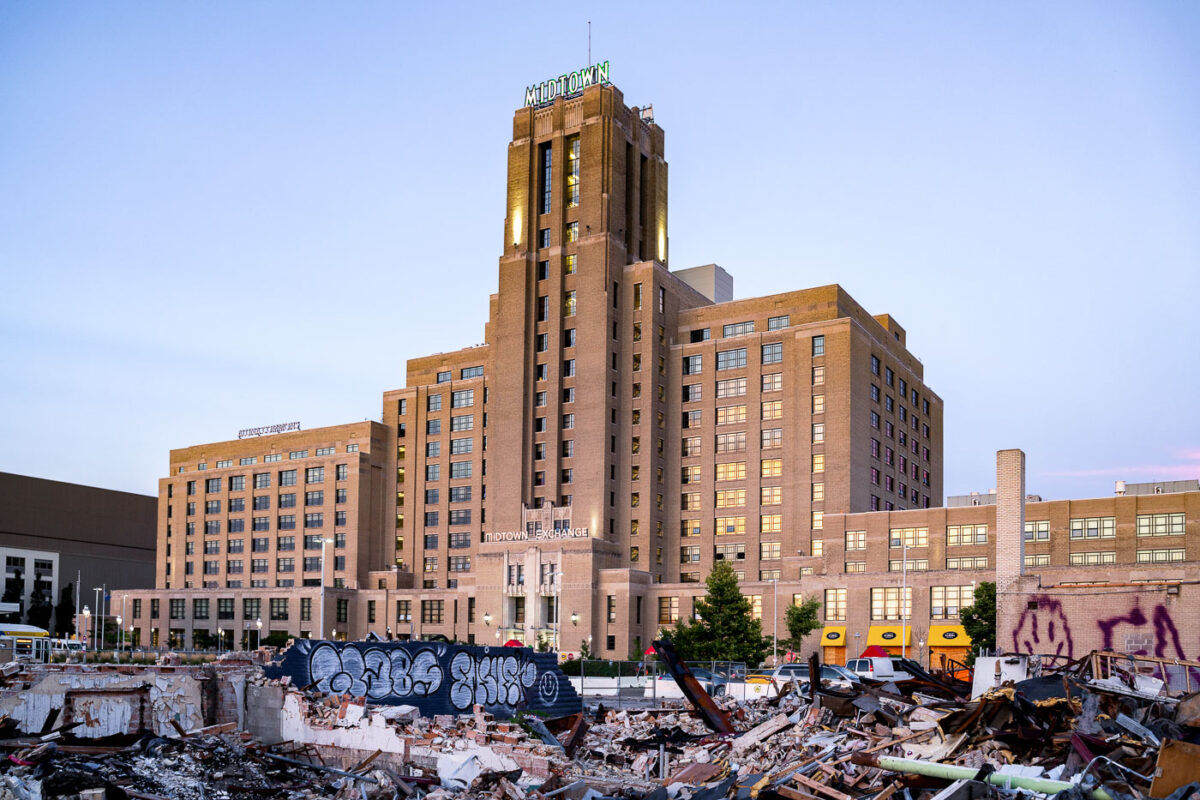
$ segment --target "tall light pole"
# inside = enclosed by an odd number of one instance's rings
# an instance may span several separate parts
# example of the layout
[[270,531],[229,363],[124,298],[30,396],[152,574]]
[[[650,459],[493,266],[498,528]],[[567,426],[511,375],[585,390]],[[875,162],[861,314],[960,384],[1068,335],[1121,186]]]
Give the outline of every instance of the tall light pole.
[[318,639],[324,639],[325,635],[325,629],[324,625],[325,617],[325,612],[326,560],[326,546],[333,543],[333,539],[322,536],[321,541],[321,577],[320,610],[319,617],[320,631]]
[[100,600],[103,587],[95,587],[94,590],[96,597],[96,604],[97,608],[96,615],[95,627],[96,649],[99,650],[100,644],[100,637],[99,633],[101,629],[103,614],[103,609]]
[[907,563],[907,539],[903,539],[902,558],[902,592],[899,599],[900,605],[900,613],[902,624],[901,638],[902,658],[906,657],[906,607],[907,585],[906,581]]
[[[84,633],[85,639],[90,633],[90,621],[91,613],[90,609],[87,605],[83,605],[82,614],[84,622]],[[87,648],[85,644],[84,651],[84,661],[86,664],[86,656]]]
[[120,655],[123,644],[123,626],[122,628],[123,617],[119,615],[116,618],[118,638],[116,658],[116,662],[120,664]]
[[778,657],[777,653],[778,637],[778,596],[777,592],[778,584],[778,579],[772,578],[773,590],[773,665],[778,667]]
[[261,648],[261,631],[263,624],[261,617],[260,617],[255,620],[255,625],[257,632],[256,643],[258,648]]

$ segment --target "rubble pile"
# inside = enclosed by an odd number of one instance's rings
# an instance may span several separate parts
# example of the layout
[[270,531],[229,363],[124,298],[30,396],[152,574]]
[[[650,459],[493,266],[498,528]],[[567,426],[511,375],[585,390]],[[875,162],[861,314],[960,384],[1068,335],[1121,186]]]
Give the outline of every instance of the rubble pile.
[[854,684],[852,688],[792,682],[750,701],[712,697],[670,666],[689,700],[638,709],[592,709],[550,720],[529,712],[500,720],[479,705],[470,714],[423,716],[412,706],[375,706],[361,697],[326,695],[279,680],[253,679],[256,688],[280,692],[284,710],[295,708],[304,727],[285,730],[279,742],[256,736],[231,723],[104,742],[74,740],[68,726],[37,736],[0,738],[0,748],[10,754],[0,769],[0,800],[67,797],[205,800],[332,797],[338,800],[458,800],[465,797],[498,800],[779,800],[961,800],[1056,797],[1060,800],[1200,800],[1200,664],[1157,662],[1158,676],[1149,673],[1147,659],[1095,652],[1054,672],[1033,662],[1032,677],[973,692],[970,685],[925,672],[903,682]]

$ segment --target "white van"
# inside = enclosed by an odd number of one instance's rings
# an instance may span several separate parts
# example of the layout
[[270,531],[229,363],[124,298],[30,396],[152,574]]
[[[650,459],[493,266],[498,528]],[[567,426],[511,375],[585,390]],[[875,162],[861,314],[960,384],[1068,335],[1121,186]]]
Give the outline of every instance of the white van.
[[59,639],[53,639],[51,642],[51,650],[53,654],[61,654],[78,653],[83,652],[84,648],[82,642],[77,640]]
[[900,681],[912,679],[913,675],[905,670],[904,659],[885,657],[866,657],[847,660],[846,668],[862,677],[879,681]]

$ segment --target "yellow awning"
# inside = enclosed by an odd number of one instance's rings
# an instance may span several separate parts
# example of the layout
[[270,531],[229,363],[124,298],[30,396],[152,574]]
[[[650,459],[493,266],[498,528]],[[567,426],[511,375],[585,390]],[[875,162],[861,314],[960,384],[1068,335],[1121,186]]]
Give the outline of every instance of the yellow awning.
[[929,628],[929,646],[934,647],[971,647],[971,640],[962,625],[948,625],[940,626],[934,625]]
[[846,646],[846,626],[828,626],[823,629],[821,637],[821,646]]
[[[867,645],[876,645],[884,647],[895,646],[902,646],[902,625],[882,625],[880,626],[871,626],[869,630]],[[904,646],[911,646],[912,626],[903,626]]]

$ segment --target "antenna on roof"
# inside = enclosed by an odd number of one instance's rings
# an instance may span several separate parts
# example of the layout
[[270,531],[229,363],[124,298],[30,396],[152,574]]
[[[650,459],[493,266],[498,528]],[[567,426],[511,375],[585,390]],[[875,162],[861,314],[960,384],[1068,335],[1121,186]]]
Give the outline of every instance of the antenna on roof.
[[590,19],[587,23],[588,27],[588,56],[586,64],[590,66],[592,62],[591,61],[591,24]]

